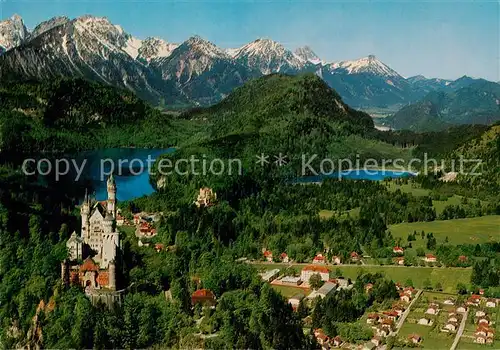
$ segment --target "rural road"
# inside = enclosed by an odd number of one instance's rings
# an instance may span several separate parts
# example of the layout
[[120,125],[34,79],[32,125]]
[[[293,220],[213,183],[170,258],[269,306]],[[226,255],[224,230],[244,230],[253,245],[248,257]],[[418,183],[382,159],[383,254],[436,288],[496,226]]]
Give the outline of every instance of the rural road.
[[466,311],[463,316],[461,323],[458,330],[454,341],[451,347],[450,346],[450,350],[455,350],[458,344],[463,333],[465,327],[468,314],[468,311]]
[[419,290],[416,295],[414,299],[411,302],[408,307],[404,312],[400,318],[396,326],[396,331],[394,332],[395,336],[399,331],[407,317],[413,305],[417,300],[420,296],[422,292],[422,290]]
[[[360,263],[362,264],[342,264],[338,265],[330,264],[318,264],[318,266],[335,267],[368,267],[391,268],[408,268],[425,269],[429,269],[466,270],[472,268],[454,267],[448,267],[442,266],[440,267],[436,266],[430,267],[432,266],[414,266],[392,265],[368,264]],[[305,263],[300,263],[292,262],[290,263],[276,262],[258,261],[252,260],[247,260],[244,262],[249,264],[264,265],[279,265],[287,267],[290,266],[304,266],[311,265],[311,262]]]

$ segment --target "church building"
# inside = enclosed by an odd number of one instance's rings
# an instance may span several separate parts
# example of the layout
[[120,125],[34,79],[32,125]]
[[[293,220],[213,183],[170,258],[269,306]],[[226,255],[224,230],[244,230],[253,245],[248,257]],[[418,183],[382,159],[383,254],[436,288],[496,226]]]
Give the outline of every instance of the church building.
[[107,189],[108,199],[102,202],[91,200],[87,193],[80,208],[81,218],[81,236],[74,232],[67,241],[68,259],[62,263],[61,273],[64,284],[80,285],[87,289],[97,290],[101,289],[116,290],[116,264],[120,249],[120,242],[119,233],[116,229],[117,208],[116,203],[116,184],[112,174],[107,181]]

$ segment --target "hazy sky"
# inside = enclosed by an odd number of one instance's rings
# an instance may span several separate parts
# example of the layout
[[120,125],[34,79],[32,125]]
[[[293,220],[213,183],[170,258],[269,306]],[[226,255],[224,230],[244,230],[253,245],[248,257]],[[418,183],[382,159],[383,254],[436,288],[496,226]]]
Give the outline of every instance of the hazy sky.
[[498,1],[349,1],[309,0],[279,1],[273,0],[239,1],[235,0],[201,1],[123,0],[119,1],[93,0],[74,1],[0,0],[0,17],[4,19],[16,13],[22,16],[27,26],[32,29],[38,22],[57,15],[65,15],[72,18],[87,14],[105,16],[131,34],[142,39],[148,36],[157,36],[172,42],[180,42],[192,35],[197,34],[224,48],[240,46],[259,37],[271,38],[292,49],[307,44],[324,60],[331,61],[354,59],[372,54],[404,76],[422,74],[426,76],[453,79],[465,75],[487,78],[496,81],[500,81],[500,6]]

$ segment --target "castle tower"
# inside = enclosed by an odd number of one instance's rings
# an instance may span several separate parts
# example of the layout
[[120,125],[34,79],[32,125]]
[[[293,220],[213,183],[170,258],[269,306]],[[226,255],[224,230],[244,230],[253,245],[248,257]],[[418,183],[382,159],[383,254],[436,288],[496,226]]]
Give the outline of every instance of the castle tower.
[[108,288],[112,290],[116,290],[116,269],[114,260],[112,260],[109,264],[108,272],[109,280]]
[[108,178],[107,183],[107,192],[108,196],[107,203],[107,211],[112,214],[113,218],[116,218],[116,184],[112,173]]
[[81,237],[87,240],[90,233],[90,214],[91,208],[90,199],[86,190],[84,199],[80,209],[81,215]]

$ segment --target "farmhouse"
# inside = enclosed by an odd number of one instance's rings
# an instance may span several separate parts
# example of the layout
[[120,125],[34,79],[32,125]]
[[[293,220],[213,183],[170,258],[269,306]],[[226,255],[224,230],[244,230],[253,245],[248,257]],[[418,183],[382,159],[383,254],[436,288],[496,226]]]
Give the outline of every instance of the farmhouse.
[[268,262],[272,262],[273,260],[273,255],[271,251],[267,250],[265,250],[263,254],[266,261],[267,260]]
[[497,300],[495,299],[489,298],[491,299],[488,299],[486,303],[486,307],[491,308],[495,308],[497,305]]
[[342,339],[338,336],[337,336],[330,342],[332,343],[334,347],[340,347],[342,344]]
[[431,254],[426,254],[426,257],[425,255],[424,261],[429,262],[437,262],[437,259],[435,255]]
[[399,314],[395,311],[386,311],[382,313],[389,319],[393,321],[395,321],[397,319],[398,315]]
[[215,306],[216,302],[216,300],[215,296],[212,291],[211,291],[207,289],[201,289],[196,291],[191,295],[192,306],[193,305],[200,303],[199,304],[211,306]]
[[463,313],[467,312],[467,308],[468,309],[466,306],[462,305],[460,307],[459,305],[456,309],[456,312],[459,313]]
[[401,292],[400,295],[400,300],[404,302],[409,303],[411,301],[411,297],[407,294],[406,294],[403,292]]
[[394,259],[396,264],[400,265],[404,265],[404,261],[405,261],[404,257],[397,257]]
[[290,260],[288,256],[284,251],[283,253],[281,253],[280,257],[282,262],[284,263],[288,263]]
[[481,325],[490,325],[490,318],[486,315],[487,316],[483,316],[478,319],[478,324]]
[[435,306],[433,305],[429,307],[428,308],[425,313],[428,314],[433,315],[437,315],[439,313],[439,309]]
[[352,261],[359,261],[360,257],[358,253],[354,251],[352,253],[351,251],[350,257]]
[[402,254],[404,253],[404,249],[400,247],[397,246],[393,248],[393,253],[398,254]]
[[454,305],[455,303],[456,302],[452,299],[445,299],[443,302],[443,304],[448,305]]
[[417,334],[412,334],[408,336],[408,338],[412,343],[416,344],[420,343],[421,339],[421,337]]
[[325,260],[326,260],[324,256],[323,255],[319,253],[320,254],[317,254],[314,258],[312,263],[315,264],[325,264]]
[[482,310],[478,310],[477,312],[476,310],[475,316],[478,317],[484,316],[487,314]]
[[456,322],[452,322],[448,321],[446,325],[444,327],[442,331],[451,332],[455,332],[457,328],[457,324]]
[[418,324],[423,325],[431,325],[432,323],[433,322],[429,319],[424,317],[418,320]]
[[459,262],[463,263],[466,262],[467,262],[468,258],[467,256],[461,255],[458,257]]
[[332,259],[332,263],[337,265],[341,265],[341,258],[338,256],[333,256]]
[[309,265],[302,269],[301,276],[301,280],[304,282],[308,283],[311,276],[315,274],[319,274],[320,275],[322,280],[324,281],[328,281],[329,279],[329,270],[325,267],[323,266]]

